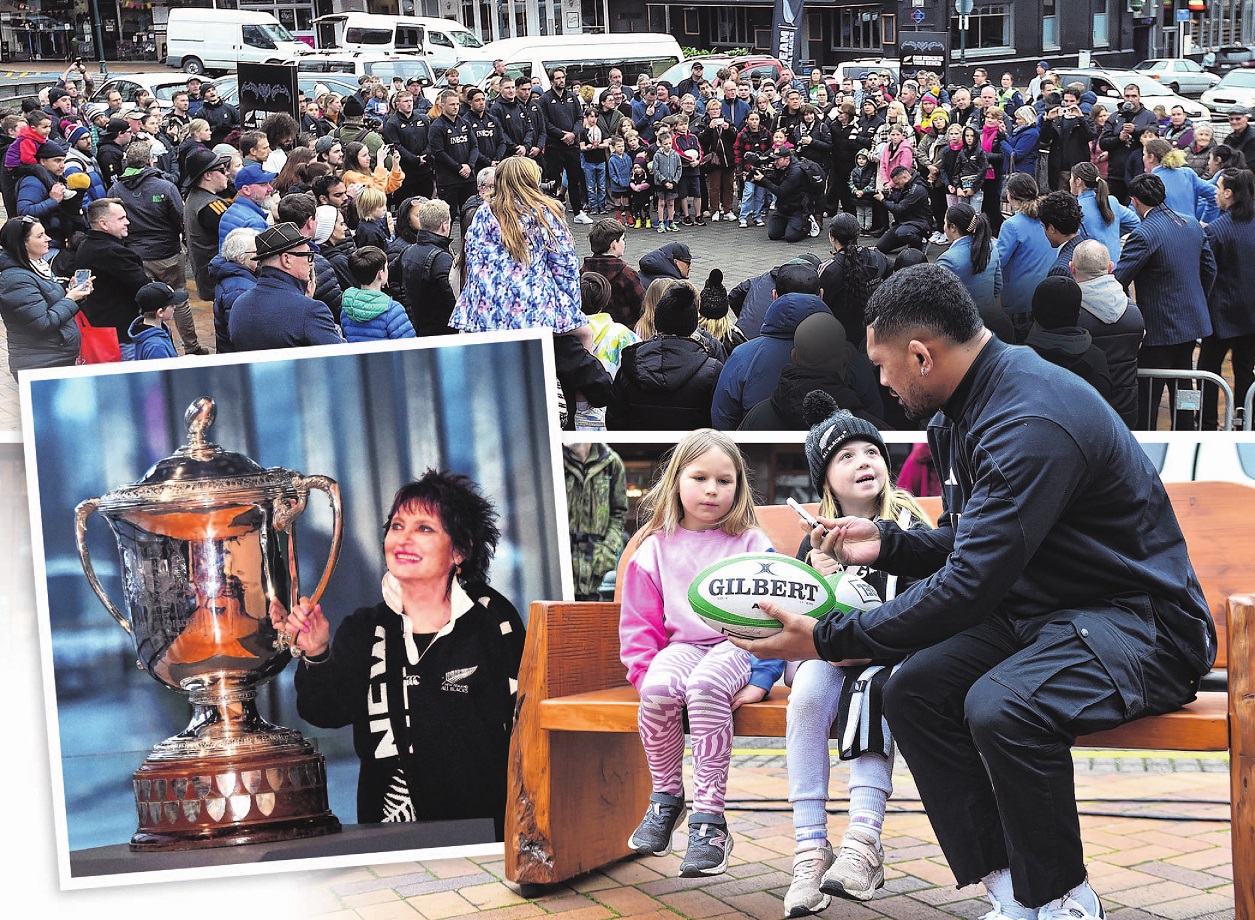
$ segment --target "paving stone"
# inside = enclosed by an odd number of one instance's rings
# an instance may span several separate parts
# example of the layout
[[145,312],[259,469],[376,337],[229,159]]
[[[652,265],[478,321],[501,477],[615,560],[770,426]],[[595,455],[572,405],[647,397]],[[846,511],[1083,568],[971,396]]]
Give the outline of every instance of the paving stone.
[[471,875],[440,879],[425,878],[412,883],[400,884],[393,880],[385,880],[401,895],[407,898],[448,891],[455,891],[463,887],[479,885],[493,881],[493,877],[483,871]]
[[704,920],[726,912],[727,905],[698,888],[690,890],[668,893],[659,896],[657,900],[682,916],[694,920]]
[[413,906],[403,900],[397,900],[384,903],[356,908],[357,916],[363,920],[420,920],[420,915]]
[[1229,916],[1233,916],[1233,899],[1209,894],[1194,893],[1190,896],[1174,901],[1156,904],[1153,908],[1155,914],[1167,920],[1192,920],[1209,914],[1226,911],[1230,911]]
[[390,889],[382,889],[377,891],[367,892],[349,896],[343,899],[344,906],[355,908],[401,900],[400,896],[394,891]]
[[666,906],[662,902],[635,888],[629,886],[592,892],[589,896],[594,900],[608,907],[621,916],[649,913],[655,913]]

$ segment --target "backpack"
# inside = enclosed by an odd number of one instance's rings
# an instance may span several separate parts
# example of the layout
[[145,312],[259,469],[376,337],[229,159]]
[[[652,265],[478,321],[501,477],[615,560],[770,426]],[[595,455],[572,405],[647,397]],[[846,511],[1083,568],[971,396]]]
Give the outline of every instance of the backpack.
[[797,162],[808,179],[808,188],[813,193],[822,192],[827,184],[827,174],[821,165],[809,159],[798,157]]

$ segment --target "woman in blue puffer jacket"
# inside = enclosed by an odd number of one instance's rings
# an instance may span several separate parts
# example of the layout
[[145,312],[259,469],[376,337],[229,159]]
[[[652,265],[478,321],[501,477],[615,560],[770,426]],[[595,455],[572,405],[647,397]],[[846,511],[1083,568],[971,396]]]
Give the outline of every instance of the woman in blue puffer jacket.
[[346,340],[351,343],[416,337],[416,333],[404,307],[382,290],[389,277],[387,254],[377,246],[363,246],[348,256],[348,263],[358,285],[343,291],[341,321]]
[[52,277],[46,258],[50,250],[49,238],[40,221],[24,216],[9,219],[0,230],[0,311],[7,337],[9,370],[16,378],[18,370],[75,365],[79,356],[81,336],[74,317],[79,311],[79,302],[91,293],[93,284],[66,289]]
[[208,269],[210,279],[214,285],[214,306],[215,350],[217,354],[232,353],[236,351],[231,341],[229,333],[229,315],[237,297],[256,286],[256,239],[258,231],[247,226],[233,229],[224,239],[220,253],[211,260]]
[[1000,150],[1008,167],[1007,173],[1020,172],[1035,176],[1037,171],[1038,151],[1040,133],[1035,108],[1025,105],[1015,111],[1013,131],[1000,142]]

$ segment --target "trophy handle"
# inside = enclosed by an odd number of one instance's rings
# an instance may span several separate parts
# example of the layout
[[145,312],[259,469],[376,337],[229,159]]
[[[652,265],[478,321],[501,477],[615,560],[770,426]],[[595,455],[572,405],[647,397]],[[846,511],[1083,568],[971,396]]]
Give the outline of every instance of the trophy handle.
[[88,518],[99,509],[100,499],[94,498],[82,502],[75,509],[76,541],[81,563],[90,585],[107,610],[128,634],[132,634],[132,627],[104,591],[94,572],[87,544],[87,534],[86,523]]
[[311,605],[316,604],[325,590],[340,554],[343,534],[343,525],[338,484],[335,480],[323,475],[297,476],[293,481],[293,486],[302,493],[302,502],[310,489],[324,492],[328,497],[333,516],[333,526],[332,539],[328,559],[321,578],[310,598]]

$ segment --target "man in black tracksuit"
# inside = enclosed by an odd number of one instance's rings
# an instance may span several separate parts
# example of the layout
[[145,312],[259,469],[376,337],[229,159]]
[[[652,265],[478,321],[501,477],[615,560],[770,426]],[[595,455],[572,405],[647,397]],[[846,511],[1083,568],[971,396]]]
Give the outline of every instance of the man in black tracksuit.
[[893,217],[894,225],[877,242],[876,249],[887,255],[904,246],[909,246],[922,249],[932,224],[932,207],[928,189],[919,174],[904,166],[897,166],[892,172],[890,180],[893,187],[887,195],[878,191],[875,196],[876,201],[881,201]]
[[1122,203],[1128,205],[1129,195],[1125,181],[1126,163],[1129,155],[1138,144],[1138,138],[1143,128],[1154,126],[1157,122],[1156,115],[1140,103],[1140,89],[1130,82],[1123,90],[1125,102],[1109,118],[1099,139],[1099,147],[1108,153],[1108,182],[1111,193]]
[[434,193],[434,174],[428,148],[428,137],[430,122],[425,114],[415,111],[415,97],[409,91],[398,93],[394,100],[395,110],[382,126],[383,139],[399,153],[405,178],[401,186],[392,196],[397,203],[416,195],[430,198]]
[[531,117],[524,103],[520,100],[516,85],[508,80],[503,80],[500,86],[500,95],[490,106],[489,111],[501,127],[504,147],[503,155],[499,159],[514,155],[527,156],[534,143],[534,134]]
[[1043,904],[1080,919],[1101,917],[1099,902],[1086,880],[1070,750],[1075,738],[1190,703],[1216,655],[1216,631],[1166,491],[1127,426],[1090,385],[1025,348],[1009,347],[991,336],[961,282],[939,265],[920,265],[894,274],[880,286],[868,305],[867,353],[911,416],[930,416],[929,445],[943,483],[943,513],[934,531],[904,531],[889,521],[831,520],[818,549],[843,561],[922,579],[874,611],[819,620],[785,615],[782,636],[743,645],[761,658],[899,659],[914,652],[885,686],[884,710],[959,887],[984,881],[998,916],[1021,916]]
[[465,116],[475,137],[479,156],[477,163],[473,164],[473,168],[476,173],[484,167],[493,166],[504,157],[503,151],[504,145],[502,128],[495,118],[487,112],[487,97],[483,90],[477,87],[467,90],[467,103],[469,111]]
[[566,171],[569,200],[577,222],[592,222],[583,212],[585,199],[583,173],[578,142],[578,134],[582,125],[583,107],[578,97],[566,91],[566,72],[557,67],[551,74],[551,88],[541,96],[541,107],[546,127],[546,179],[557,180]]
[[768,238],[772,240],[784,240],[791,243],[807,238],[807,229],[809,178],[795,159],[791,148],[782,146],[774,149],[772,153],[775,170],[774,179],[769,179],[761,171],[754,174],[753,180],[777,198],[775,211],[770,212],[768,219]]
[[460,213],[462,205],[475,191],[474,164],[480,159],[475,137],[467,120],[459,114],[460,103],[456,91],[446,90],[440,94],[439,102],[442,112],[429,129],[429,149],[434,165],[438,196],[449,204],[452,215]]

